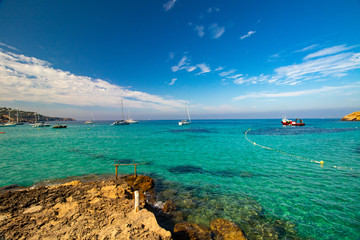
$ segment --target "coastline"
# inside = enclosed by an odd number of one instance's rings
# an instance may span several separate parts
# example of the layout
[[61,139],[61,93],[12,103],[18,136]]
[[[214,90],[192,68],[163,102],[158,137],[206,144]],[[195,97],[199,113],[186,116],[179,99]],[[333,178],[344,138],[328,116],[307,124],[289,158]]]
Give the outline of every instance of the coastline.
[[[276,220],[273,226],[264,221],[265,217],[260,212],[252,213],[251,218],[242,215],[243,221],[253,224],[262,219],[261,225],[258,233],[249,233],[249,229],[241,229],[238,224],[222,218],[214,216],[210,223],[198,223],[188,215],[189,211],[197,211],[195,202],[203,201],[193,195],[181,200],[187,205],[183,205],[174,196],[179,194],[179,189],[170,188],[159,190],[165,186],[155,186],[154,180],[150,177],[142,175],[125,175],[115,179],[107,175],[94,178],[84,176],[80,177],[81,181],[72,179],[60,179],[58,184],[52,183],[44,183],[25,188],[13,186],[0,190],[0,201],[2,205],[0,209],[0,237],[7,239],[17,239],[21,238],[28,239],[51,238],[71,239],[75,238],[122,239],[257,239],[260,235],[272,239],[283,239],[289,231],[288,226],[280,220]],[[134,190],[140,190],[140,212],[134,212]],[[301,239],[294,232],[291,239]],[[160,180],[157,185],[163,185]]]
[[[133,195],[133,189],[127,184],[125,179],[110,180],[87,182],[74,181],[62,184],[56,185],[17,189],[13,191],[9,189],[0,194],[0,200],[2,204],[0,208],[0,239],[38,239],[42,238],[53,239],[59,238],[63,239],[84,238],[92,239],[96,238],[103,239],[171,239],[171,233],[158,225],[154,214],[144,208],[135,213],[132,199]],[[141,204],[144,205],[143,199]]]

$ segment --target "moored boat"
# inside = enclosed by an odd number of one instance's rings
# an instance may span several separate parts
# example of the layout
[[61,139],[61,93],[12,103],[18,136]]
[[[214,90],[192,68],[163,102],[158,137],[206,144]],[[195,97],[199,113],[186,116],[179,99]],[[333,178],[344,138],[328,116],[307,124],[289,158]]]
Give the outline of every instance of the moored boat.
[[281,121],[282,125],[286,126],[290,125],[288,126],[305,126],[305,124],[302,119],[296,119],[295,121],[291,120],[290,120],[285,117],[286,118],[281,119],[283,120]]
[[178,125],[187,125],[191,124],[191,120],[187,104],[186,106],[186,112],[185,119],[178,122]]
[[121,98],[122,113],[122,120],[115,121],[110,125],[130,125],[130,123],[126,121],[124,117],[123,105],[123,101]]
[[62,125],[58,124],[54,126],[52,127],[54,128],[67,128],[67,125]]

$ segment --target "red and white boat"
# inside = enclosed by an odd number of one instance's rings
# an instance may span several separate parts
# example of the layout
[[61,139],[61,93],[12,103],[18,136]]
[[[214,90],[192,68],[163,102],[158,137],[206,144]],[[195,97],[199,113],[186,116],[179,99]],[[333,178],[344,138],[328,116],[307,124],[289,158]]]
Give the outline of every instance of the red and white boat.
[[284,125],[297,126],[304,126],[305,124],[302,119],[296,119],[295,121],[291,120],[290,120],[285,117],[286,118],[283,118],[281,122],[283,126]]

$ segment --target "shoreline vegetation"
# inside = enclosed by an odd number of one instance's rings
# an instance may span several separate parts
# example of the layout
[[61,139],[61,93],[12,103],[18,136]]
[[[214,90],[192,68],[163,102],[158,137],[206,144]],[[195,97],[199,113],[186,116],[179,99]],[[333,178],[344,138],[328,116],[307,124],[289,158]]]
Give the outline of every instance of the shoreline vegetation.
[[[151,177],[140,175],[126,175],[117,179],[108,177],[104,180],[95,179],[75,180],[60,184],[46,186],[42,185],[24,188],[13,185],[0,188],[0,239],[110,239],[239,239],[255,239],[252,233],[246,233],[235,223],[225,219],[214,217],[209,226],[205,226],[192,222],[184,221],[183,214],[171,198],[171,196],[159,207],[154,181]],[[282,239],[281,232],[288,231],[280,224],[281,220],[277,220],[278,224],[277,232],[267,232],[263,229],[261,235],[270,239]],[[137,189],[140,193],[140,211],[135,213],[134,204],[134,193]],[[295,233],[290,239],[301,239]]]
[[21,122],[26,123],[24,122],[34,123],[36,120],[40,122],[43,121],[76,121],[76,120],[72,118],[56,117],[47,116],[39,114],[35,112],[28,111],[24,111],[16,109],[1,107],[0,110],[0,123],[15,122]]

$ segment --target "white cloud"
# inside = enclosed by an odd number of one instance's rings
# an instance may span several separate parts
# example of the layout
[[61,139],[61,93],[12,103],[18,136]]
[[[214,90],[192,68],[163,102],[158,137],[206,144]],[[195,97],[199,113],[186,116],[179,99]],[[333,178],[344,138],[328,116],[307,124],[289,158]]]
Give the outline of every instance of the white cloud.
[[335,49],[340,52],[340,48],[332,48],[332,50],[321,51],[315,52],[320,56],[317,58],[304,59],[302,63],[283,66],[275,69],[273,74],[269,75],[262,75],[250,77],[245,77],[235,81],[236,84],[252,83],[254,84],[264,82],[279,84],[284,84],[293,85],[298,84],[304,81],[317,80],[326,77],[342,77],[346,75],[348,71],[360,68],[360,53],[348,52],[344,52],[333,55],[328,55],[325,53],[336,52]]
[[220,71],[224,69],[223,67],[219,66],[219,67],[214,70],[216,71]]
[[299,91],[285,92],[280,92],[276,93],[270,92],[254,92],[247,94],[239,96],[233,98],[233,100],[237,101],[246,99],[263,98],[273,98],[292,97],[296,97],[306,95],[314,95],[322,93],[331,92],[338,92],[342,90],[348,89],[359,88],[360,86],[360,82],[356,82],[356,83],[349,85],[333,87],[334,86],[325,86],[321,88],[317,89],[312,89]]
[[225,27],[221,26],[217,26],[219,25],[217,23],[213,23],[215,24],[210,25],[208,29],[209,30],[211,35],[213,39],[217,39],[221,37],[224,33],[225,31]]
[[1,42],[0,41],[0,46],[2,46],[14,51],[18,51],[19,53],[19,50],[14,47],[8,45]]
[[249,31],[248,33],[240,37],[241,40],[247,38],[256,33],[256,31]]
[[69,72],[53,68],[49,62],[26,56],[5,51],[0,48],[0,101],[23,101],[47,103],[55,103],[66,104],[74,106],[91,106],[118,107],[122,97],[134,108],[145,108],[154,109],[162,111],[173,111],[174,108],[183,108],[184,100],[173,100],[139,91],[135,91],[128,88],[116,85],[100,79],[94,79],[89,77],[76,75]]
[[302,49],[295,51],[296,52],[303,52],[311,50],[317,47],[318,45],[319,44],[315,44],[311,45]]
[[212,7],[208,9],[207,12],[210,13],[216,12],[220,11],[220,9],[216,7]]
[[189,62],[188,64],[189,60],[188,58],[185,54],[185,57],[184,55],[180,61],[179,61],[178,65],[172,67],[171,70],[174,72],[181,70],[187,67],[183,67],[185,66],[189,64]]
[[303,59],[306,60],[313,58],[319,57],[336,54],[341,52],[346,51],[354,47],[346,47],[346,45],[338,45],[340,46],[335,46],[323,49],[311,54],[308,55]]
[[170,0],[164,4],[163,5],[164,10],[167,11],[171,10],[175,5],[176,1],[177,0]]
[[234,69],[231,70],[219,73],[219,76],[224,77],[234,73],[236,70]]
[[176,66],[171,67],[172,72],[176,72],[180,70],[185,70],[188,72],[192,72],[199,68],[200,70],[200,72],[194,75],[200,75],[211,71],[210,67],[209,67],[204,63],[199,64],[195,65],[190,65],[190,60],[185,54]]
[[194,30],[196,31],[199,37],[203,37],[205,34],[204,30],[204,26],[200,25],[196,26],[195,26]]
[[173,85],[177,80],[177,78],[173,78],[169,84],[169,85]]
[[205,74],[203,73],[211,72],[211,69],[204,63],[200,63],[202,64],[197,64],[197,67],[199,67],[201,71],[202,72],[200,72],[195,75]]

